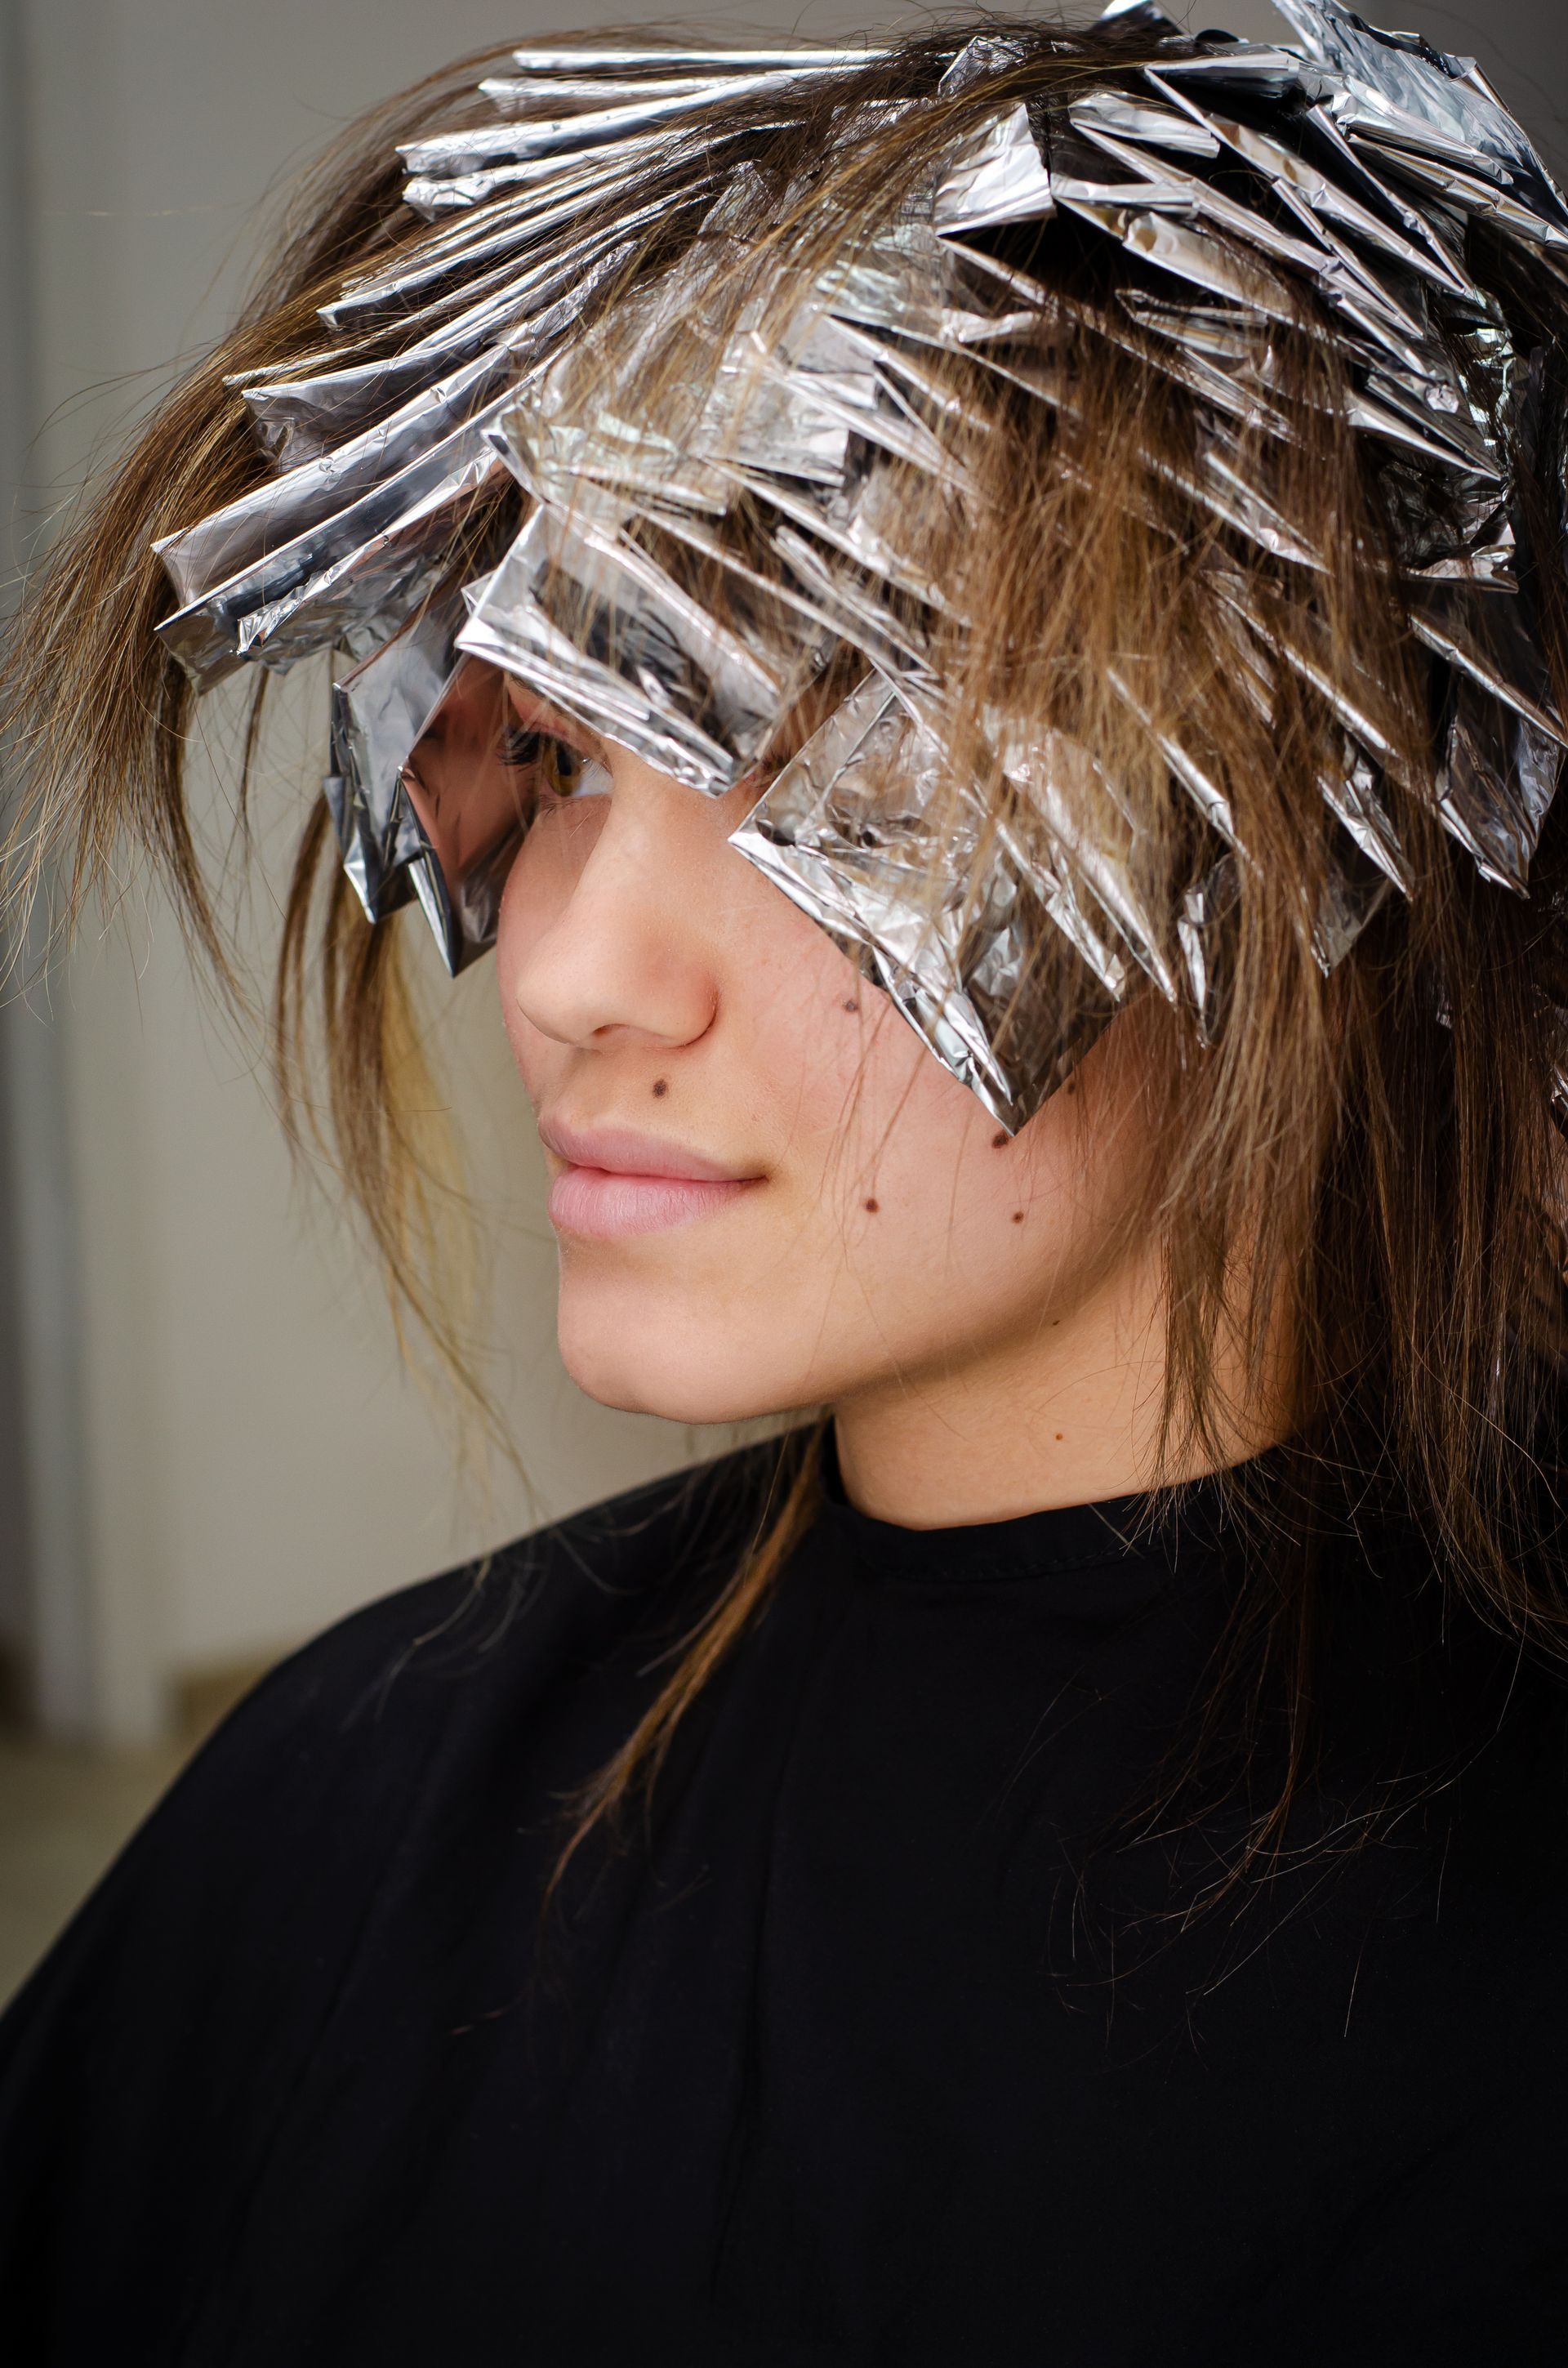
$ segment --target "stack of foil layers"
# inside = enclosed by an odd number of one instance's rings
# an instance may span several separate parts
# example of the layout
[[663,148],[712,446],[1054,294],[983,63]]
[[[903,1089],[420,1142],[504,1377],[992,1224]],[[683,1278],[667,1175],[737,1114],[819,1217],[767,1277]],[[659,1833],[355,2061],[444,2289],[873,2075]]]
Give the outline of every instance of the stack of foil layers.
[[[1568,298],[1568,204],[1471,63],[1366,27],[1330,0],[1278,0],[1290,47],[1187,35],[1142,0],[1109,9],[1155,59],[1081,91],[1049,126],[1017,104],[966,128],[921,199],[825,263],[807,302],[733,321],[679,431],[605,395],[583,359],[608,290],[622,352],[700,318],[745,219],[746,142],[801,77],[848,74],[874,51],[591,49],[518,51],[516,74],[482,85],[496,120],[408,145],[406,198],[431,229],[324,309],[324,349],[242,388],[275,475],[158,547],[181,604],[160,632],[203,689],[246,661],[278,668],[327,646],[341,653],[327,789],[347,868],[373,921],[416,894],[452,971],[490,943],[516,831],[460,863],[411,793],[410,758],[477,659],[702,793],[720,795],[756,774],[784,718],[846,649],[865,661],[858,682],[777,774],[733,837],[739,850],[861,960],[940,1058],[1008,1128],[1030,1116],[1136,984],[1212,1018],[1214,933],[1235,893],[1236,830],[1198,754],[1163,732],[1160,755],[1213,836],[1214,861],[1176,916],[1149,913],[1126,855],[1129,807],[1085,748],[985,719],[995,763],[1031,828],[1010,831],[990,793],[954,815],[952,751],[933,637],[954,621],[902,525],[899,489],[916,470],[963,504],[964,465],[945,428],[953,356],[1053,404],[1062,399],[1035,334],[1057,300],[975,235],[1060,220],[1128,266],[1094,318],[1196,400],[1206,440],[1191,498],[1215,525],[1216,612],[1260,701],[1286,671],[1330,701],[1345,756],[1322,794],[1360,858],[1326,894],[1313,943],[1324,969],[1343,956],[1380,897],[1412,884],[1384,782],[1399,765],[1365,700],[1324,664],[1310,627],[1258,618],[1224,549],[1258,550],[1311,572],[1317,554],[1243,465],[1244,440],[1290,432],[1269,391],[1268,336],[1299,333],[1304,290],[1334,328],[1355,431],[1375,441],[1415,629],[1441,683],[1440,819],[1488,878],[1521,894],[1568,739],[1515,570],[1517,469],[1539,422],[1539,372],[1465,263],[1469,226],[1483,222],[1555,306]],[[1068,1022],[1018,1017],[1043,916],[1086,968],[1093,991]],[[463,518],[516,479],[527,520],[497,566],[454,586],[450,554]],[[652,281],[621,284],[648,229],[691,229],[686,256]],[[1009,62],[1002,30],[956,50],[937,101]],[[937,810],[948,887],[931,881]],[[727,597],[706,606],[692,586],[723,579]],[[1139,716],[1134,677],[1111,689]]]

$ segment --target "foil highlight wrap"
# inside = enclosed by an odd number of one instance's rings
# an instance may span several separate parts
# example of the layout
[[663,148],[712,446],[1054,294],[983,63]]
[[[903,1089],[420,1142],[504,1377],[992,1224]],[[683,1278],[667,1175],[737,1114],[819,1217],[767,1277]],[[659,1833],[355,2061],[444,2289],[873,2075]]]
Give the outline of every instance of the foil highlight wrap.
[[[946,750],[882,678],[869,675],[778,774],[731,843],[858,961],[864,975],[881,987],[944,1064],[1003,1125],[1014,1130],[1067,1076],[1115,1009],[1126,976],[1091,927],[1070,910],[1070,891],[989,821],[977,798],[951,803]],[[1020,989],[1029,977],[1041,939],[1054,928],[1072,936],[1074,919],[1115,982],[1065,1037]]]
[[[1290,43],[1188,35],[1147,0],[1119,0],[1105,13],[1150,52],[1050,109],[1004,102],[954,136],[917,200],[826,259],[785,318],[761,301],[720,330],[711,299],[758,217],[755,136],[782,120],[801,79],[846,77],[877,53],[859,49],[533,48],[481,86],[494,120],[408,143],[404,197],[428,229],[324,308],[320,347],[240,388],[271,473],[256,488],[159,545],[178,604],[159,631],[199,684],[336,649],[329,797],[347,871],[372,921],[417,898],[454,973],[487,945],[528,801],[480,744],[505,675],[702,794],[773,776],[733,844],[855,957],[948,1067],[1009,1129],[1027,1121],[1132,992],[1187,1008],[1201,1044],[1223,1024],[1218,948],[1251,858],[1202,753],[1150,712],[1131,662],[1109,682],[1206,834],[1205,866],[1174,914],[1151,905],[1131,801],[1086,750],[1058,733],[1030,743],[1002,712],[956,723],[937,654],[966,623],[910,522],[911,472],[960,520],[973,514],[970,462],[987,419],[964,406],[964,370],[1064,416],[1074,399],[1051,329],[1119,345],[1198,404],[1202,450],[1175,490],[1211,529],[1215,633],[1261,716],[1288,681],[1327,701],[1344,759],[1320,783],[1335,852],[1319,908],[1302,920],[1322,967],[1342,961],[1381,903],[1415,884],[1394,815],[1403,778],[1369,686],[1330,662],[1310,598],[1259,614],[1234,553],[1260,552],[1309,585],[1324,562],[1266,461],[1292,438],[1274,365],[1287,338],[1331,339],[1353,427],[1381,489],[1440,735],[1436,816],[1491,882],[1521,896],[1568,745],[1519,574],[1517,472],[1540,435],[1540,368],[1466,264],[1471,230],[1497,241],[1559,307],[1568,297],[1568,201],[1472,63],[1368,26],[1333,0],[1277,0]],[[874,129],[878,108],[944,105],[1017,57],[1001,32],[957,45],[931,99],[863,102],[843,114],[846,144]],[[653,356],[676,322],[694,358],[667,419],[639,405],[637,355]],[[1095,256],[1100,296],[1070,299],[1032,276],[1054,236]],[[454,585],[450,552],[463,522],[522,509],[522,527]],[[796,747],[789,726],[834,668],[856,687]],[[687,245],[651,280],[628,273],[653,222]],[[608,399],[594,340],[608,305],[625,362]]]

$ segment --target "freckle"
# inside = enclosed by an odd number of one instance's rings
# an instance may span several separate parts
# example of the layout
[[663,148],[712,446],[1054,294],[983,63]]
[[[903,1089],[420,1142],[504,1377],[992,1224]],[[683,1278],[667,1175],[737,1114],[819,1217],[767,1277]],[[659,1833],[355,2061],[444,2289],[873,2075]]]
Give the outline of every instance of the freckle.
[[1006,1148],[1009,1138],[1005,1131],[1000,1131],[992,1138],[992,1148]]
[[1075,1092],[1075,1080],[1069,1080],[1066,1084],[1064,1089],[1068,1096]]
[[1061,1432],[1057,1432],[1054,1436],[1057,1441],[1062,1441],[1064,1434]]
[[874,1198],[868,1198],[864,1202],[864,1208],[869,1212],[875,1213],[879,1212],[880,1206],[879,1201]]
[[668,1089],[667,1080],[661,1078],[654,1081],[652,1087],[653,1095],[656,1098],[662,1098],[667,1093]]
[[854,1014],[858,1012],[860,1008],[858,998],[846,998],[843,1006],[844,1011]]
[[1022,1210],[1013,1212],[1012,1222],[1017,1224],[1023,1223],[1025,1213]]

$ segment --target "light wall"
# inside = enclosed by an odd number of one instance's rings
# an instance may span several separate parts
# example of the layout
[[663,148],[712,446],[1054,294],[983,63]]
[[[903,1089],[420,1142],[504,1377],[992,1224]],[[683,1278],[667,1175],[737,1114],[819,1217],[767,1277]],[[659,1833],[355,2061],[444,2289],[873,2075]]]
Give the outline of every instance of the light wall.
[[[249,1045],[201,999],[165,906],[131,882],[112,916],[93,919],[74,957],[6,1029],[21,1133],[11,1172],[23,1205],[24,1402],[36,1488],[34,1637],[52,1724],[120,1738],[156,1732],[176,1672],[271,1652],[366,1599],[527,1526],[537,1508],[504,1472],[488,1501],[458,1481],[440,1420],[400,1370],[389,1325],[348,1227],[330,1200],[295,1183]],[[38,428],[26,500],[68,486],[151,398],[171,357],[197,352],[228,318],[251,251],[256,208],[272,184],[359,108],[467,50],[549,29],[540,8],[471,0],[7,0],[24,39],[31,400]],[[503,1050],[487,966],[441,994],[450,1096],[477,1148],[481,1195],[500,1246],[494,1312],[504,1354],[494,1374],[542,1510],[555,1513],[693,1457],[709,1444],[690,1432],[594,1408],[565,1382],[551,1341],[553,1257],[540,1216],[540,1162]],[[1537,84],[1562,88],[1563,0],[1422,7],[1402,6],[1449,46],[1473,46],[1549,131]],[[276,863],[321,764],[321,682],[296,682],[261,825]],[[686,16],[688,27],[785,28],[808,38],[879,21],[920,25],[925,11],[830,6]],[[228,812],[220,780],[204,772],[197,787],[210,839],[221,846]],[[1249,33],[1277,30],[1266,0],[1208,11]],[[247,926],[259,958],[276,915],[264,883]],[[615,20],[659,19],[660,9],[616,0]]]

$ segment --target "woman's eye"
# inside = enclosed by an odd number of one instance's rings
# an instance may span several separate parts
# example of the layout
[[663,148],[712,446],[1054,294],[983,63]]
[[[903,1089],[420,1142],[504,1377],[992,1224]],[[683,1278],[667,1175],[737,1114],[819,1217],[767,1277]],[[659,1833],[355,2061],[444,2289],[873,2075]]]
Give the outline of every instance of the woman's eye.
[[537,770],[541,788],[548,796],[565,801],[583,794],[600,794],[609,785],[604,768],[556,736],[535,728],[514,724],[502,732],[501,761],[510,768]]

